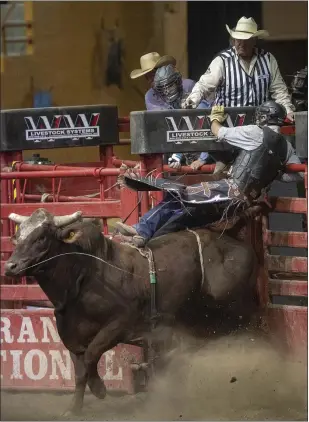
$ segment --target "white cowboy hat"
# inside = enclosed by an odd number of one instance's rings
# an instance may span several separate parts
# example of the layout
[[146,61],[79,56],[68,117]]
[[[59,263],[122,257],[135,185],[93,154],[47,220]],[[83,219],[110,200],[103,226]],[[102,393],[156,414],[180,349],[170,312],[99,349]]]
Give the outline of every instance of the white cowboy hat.
[[141,56],[140,61],[141,69],[136,69],[131,72],[130,77],[132,79],[134,79],[146,74],[151,71],[162,66],[170,64],[176,65],[176,59],[172,56],[166,55],[161,57],[157,52],[152,52]]
[[257,24],[256,23],[254,19],[250,17],[250,18],[249,18],[244,17],[240,18],[234,30],[231,30],[227,24],[226,26],[227,30],[231,36],[232,38],[237,39],[245,40],[249,39],[253,37],[264,38],[268,37],[269,35],[268,31],[264,30],[258,30]]

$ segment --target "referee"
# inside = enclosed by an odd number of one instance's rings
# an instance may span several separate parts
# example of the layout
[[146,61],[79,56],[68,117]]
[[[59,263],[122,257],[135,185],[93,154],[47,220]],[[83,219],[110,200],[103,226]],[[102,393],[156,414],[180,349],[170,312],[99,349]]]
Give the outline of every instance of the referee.
[[285,108],[289,121],[294,121],[294,113],[295,109],[291,101],[291,98],[286,85],[281,76],[276,59],[272,54],[264,51],[255,47],[258,38],[265,38],[269,35],[267,31],[263,30],[258,30],[257,25],[253,18],[241,17],[233,31],[226,24],[226,27],[233,41],[232,45],[227,49],[217,55],[208,68],[194,87],[191,93],[182,106],[184,108],[196,108],[203,99],[215,96],[215,104],[230,107],[258,106],[270,99],[274,100]]

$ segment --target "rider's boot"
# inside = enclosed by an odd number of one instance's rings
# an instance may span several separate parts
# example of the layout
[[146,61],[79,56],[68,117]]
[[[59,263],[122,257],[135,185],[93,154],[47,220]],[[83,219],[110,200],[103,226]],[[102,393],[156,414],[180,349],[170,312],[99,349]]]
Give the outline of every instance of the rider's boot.
[[147,241],[148,240],[143,237],[139,235],[136,235],[132,237],[132,242],[135,246],[139,248],[142,248],[146,245]]
[[129,241],[134,245],[139,248],[141,248],[145,246],[148,240],[144,238],[145,237],[139,235],[137,231],[134,227],[127,225],[121,222],[116,222],[115,226],[123,236],[129,236]]
[[128,225],[121,222],[117,222],[115,225],[115,228],[118,229],[120,233],[126,236],[133,236],[138,235],[138,234],[137,230],[133,227]]

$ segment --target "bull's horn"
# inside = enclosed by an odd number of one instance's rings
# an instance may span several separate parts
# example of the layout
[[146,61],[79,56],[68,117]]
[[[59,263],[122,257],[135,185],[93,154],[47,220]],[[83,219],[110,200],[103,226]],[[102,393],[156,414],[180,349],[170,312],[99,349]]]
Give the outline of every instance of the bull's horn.
[[13,213],[11,213],[8,217],[9,219],[13,221],[17,224],[20,224],[28,220],[29,217],[20,215]]
[[54,219],[54,224],[58,227],[60,227],[68,225],[80,219],[81,219],[82,212],[78,211],[70,215],[60,216],[55,216]]

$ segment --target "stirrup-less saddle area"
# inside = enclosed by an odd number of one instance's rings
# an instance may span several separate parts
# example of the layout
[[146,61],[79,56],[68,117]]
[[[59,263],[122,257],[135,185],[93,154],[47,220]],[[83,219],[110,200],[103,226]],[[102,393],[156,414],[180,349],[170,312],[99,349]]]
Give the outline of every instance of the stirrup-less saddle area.
[[132,178],[126,175],[124,177],[125,183],[127,187],[137,191],[171,191],[180,193],[184,191],[187,187],[186,185],[162,178],[158,179],[154,178],[142,178],[144,177],[136,178]]

